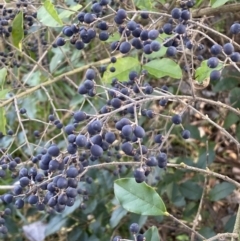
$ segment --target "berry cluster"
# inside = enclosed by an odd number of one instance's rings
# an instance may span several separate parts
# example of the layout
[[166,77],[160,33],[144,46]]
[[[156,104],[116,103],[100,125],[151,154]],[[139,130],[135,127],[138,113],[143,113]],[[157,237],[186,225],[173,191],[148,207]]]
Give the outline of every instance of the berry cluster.
[[11,210],[8,208],[4,209],[6,210],[0,212],[0,233],[5,234],[7,234],[8,230],[6,226],[5,225],[5,217],[11,214]]
[[20,1],[13,4],[0,4],[0,37],[2,38],[1,45],[1,50],[6,49],[6,51],[1,51],[0,54],[0,67],[5,67],[7,66],[12,68],[15,67],[19,68],[20,66],[20,59],[16,57],[12,48],[7,43],[5,47],[5,43],[4,39],[10,37],[12,32],[12,24],[14,19],[17,15],[19,12],[23,12],[23,18],[24,22],[23,26],[24,30],[24,35],[27,35],[28,31],[29,28],[33,25],[35,21],[37,16],[37,12],[36,11],[32,6],[32,4],[27,1],[23,0]]
[[[124,160],[134,161],[132,175],[138,183],[148,181],[147,176],[156,168],[167,169],[168,157],[164,144],[168,137],[159,130],[150,128],[145,123],[160,118],[168,120],[174,129],[175,125],[183,130],[179,133],[185,141],[191,137],[191,132],[183,127],[184,111],[170,114],[166,116],[164,111],[173,101],[173,96],[165,84],[160,88],[154,86],[147,71],[129,71],[127,80],[112,79],[110,86],[99,86],[95,68],[87,68],[83,82],[78,87],[76,93],[86,98],[98,98],[105,102],[100,109],[87,113],[81,109],[72,112],[71,120],[66,124],[53,112],[48,117],[47,124],[64,133],[64,139],[53,138],[45,142],[42,152],[36,152],[30,158],[28,166],[24,166],[20,157],[14,157],[1,150],[4,154],[0,159],[0,177],[4,178],[10,171],[12,178],[17,179],[12,191],[1,196],[1,200],[7,204],[14,203],[16,208],[20,209],[29,204],[34,206],[40,211],[44,210],[61,212],[67,207],[74,205],[78,195],[82,195],[81,209],[87,208],[85,203],[89,198],[89,191],[78,185],[80,181],[91,185],[94,180],[86,174],[90,167],[110,163],[115,160],[114,165],[118,168],[112,173],[116,175],[121,172],[123,165],[118,163]],[[65,37],[58,37],[52,47],[59,47],[64,46],[68,40],[76,49],[81,50],[97,37],[102,41],[107,41],[116,28],[121,36],[120,40],[112,42],[110,46],[112,53],[118,51],[122,54],[128,54],[133,49],[137,50],[147,56],[154,52],[158,52],[163,45],[166,49],[166,56],[176,59],[177,57],[189,52],[193,54],[190,59],[186,56],[186,62],[194,60],[202,61],[205,46],[191,36],[195,26],[191,20],[191,14],[189,8],[193,7],[195,1],[191,0],[181,1],[179,8],[173,8],[167,22],[157,29],[153,23],[149,29],[141,23],[152,19],[152,15],[145,11],[138,12],[138,18],[132,18],[132,13],[120,8],[114,14],[112,25],[102,18],[109,10],[109,0],[100,0],[93,3],[89,11],[77,13],[77,22],[64,27],[61,32]],[[211,69],[210,80],[215,81],[220,79],[222,71],[218,69],[220,63],[229,61],[232,65],[240,61],[240,54],[235,51],[233,43],[229,42],[221,46],[215,43],[210,49],[211,57],[207,59],[207,66]],[[144,236],[139,233],[139,224],[133,223],[130,227],[130,231],[137,241],[144,241]],[[7,230],[4,224],[4,216],[10,212],[6,209],[0,216],[0,232],[6,234]],[[24,18],[28,26],[31,26],[36,15],[25,12]],[[240,24],[235,23],[231,26],[230,33],[235,35],[240,33]],[[27,44],[30,51],[38,52],[38,44],[30,40]],[[195,66],[185,63],[186,72],[193,74]],[[40,36],[41,45],[48,45],[43,31]],[[18,11],[12,12],[2,8],[6,15],[13,14],[12,20]],[[20,108],[18,115],[27,115],[26,108]],[[62,150],[59,143],[64,140],[66,144],[66,149]],[[118,59],[112,55],[109,62],[117,63]],[[36,130],[32,133],[37,139],[41,134]],[[18,6],[27,9],[28,4],[23,2]],[[2,22],[3,31],[6,37],[6,26]],[[116,236],[112,241],[119,241],[122,237]],[[101,67],[100,73],[107,71],[106,67]],[[8,129],[7,134],[13,136],[13,131]],[[115,72],[117,68],[111,67],[109,72]],[[2,54],[6,59],[13,54]],[[102,92],[106,93],[107,98],[103,98]],[[150,107],[153,102],[156,108]],[[8,61],[1,59],[6,65]]]

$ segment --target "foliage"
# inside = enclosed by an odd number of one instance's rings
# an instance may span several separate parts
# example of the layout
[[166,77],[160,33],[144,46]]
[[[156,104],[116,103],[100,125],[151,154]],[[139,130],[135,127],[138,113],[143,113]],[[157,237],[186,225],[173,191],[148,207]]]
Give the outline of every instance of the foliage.
[[[30,2],[22,1],[15,3],[8,1],[0,6],[1,23],[0,68],[0,238],[7,240],[72,240],[100,241],[143,240],[149,241],[166,240],[205,240],[209,238],[232,240],[238,238],[240,233],[239,182],[239,170],[238,159],[240,134],[239,110],[240,106],[239,65],[240,59],[239,44],[240,24],[236,21],[240,4],[221,0],[207,1],[201,0],[167,1],[134,0],[130,1],[107,0],[91,1],[64,1],[47,0]],[[226,11],[233,8],[231,15]]]

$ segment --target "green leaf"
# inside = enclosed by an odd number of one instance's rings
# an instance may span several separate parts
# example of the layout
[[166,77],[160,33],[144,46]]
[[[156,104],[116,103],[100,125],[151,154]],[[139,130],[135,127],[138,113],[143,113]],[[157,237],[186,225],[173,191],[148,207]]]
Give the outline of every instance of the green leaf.
[[236,130],[235,133],[236,131],[237,140],[240,141],[240,123],[238,123],[236,129]]
[[7,73],[7,69],[5,68],[1,68],[0,71],[0,85],[3,90],[3,87],[6,79]]
[[[130,57],[127,57],[123,58],[117,59],[117,62],[113,64],[109,64],[107,70],[104,74],[103,79],[105,83],[110,83],[114,77],[122,81],[128,80],[129,77],[128,76],[130,71],[134,70],[138,71],[140,68],[140,63],[137,58]],[[116,68],[116,71],[114,72],[110,72],[109,68],[114,67]]]
[[211,0],[211,6],[212,8],[216,8],[221,6],[228,2],[230,0]]
[[13,45],[21,51],[22,49],[22,41],[24,37],[23,20],[23,13],[21,10],[15,17],[12,23],[12,39]]
[[229,94],[230,100],[230,104],[231,102],[232,106],[236,108],[240,108],[240,88],[238,87],[233,89],[232,89]]
[[0,132],[2,132],[4,136],[5,134],[6,136],[6,127],[5,129],[6,125],[6,122],[5,111],[4,107],[1,107],[0,110]]
[[239,115],[236,114],[232,112],[229,112],[226,117],[224,123],[224,128],[226,129],[230,127],[230,126],[234,124],[238,121],[239,121]]
[[213,201],[217,201],[226,197],[231,193],[232,193],[235,188],[235,185],[231,183],[225,182],[221,182],[223,183],[217,184],[213,187],[209,193],[210,200]]
[[179,190],[179,186],[174,182],[170,183],[167,186],[166,192],[170,201],[176,206],[178,207],[182,207],[186,205],[186,203],[185,199]]
[[63,25],[62,21],[57,12],[53,4],[49,0],[45,0],[45,1],[42,7],[40,8],[39,9],[37,13],[38,20],[46,26],[55,27],[60,27]]
[[123,217],[127,214],[127,210],[123,209],[120,205],[119,207],[115,209],[112,213],[110,220],[110,226],[113,228],[117,226]]
[[151,0],[134,0],[135,6],[140,9],[143,10],[152,10],[152,7]]
[[66,19],[70,17],[72,15],[76,13],[76,11],[80,10],[82,7],[82,5],[78,4],[73,6],[72,6],[68,9],[70,10],[64,10],[59,14],[59,18],[62,19]]
[[192,200],[199,200],[201,198],[202,192],[202,186],[201,188],[198,184],[191,181],[187,181],[183,183],[179,186],[180,191],[184,197],[189,199]]
[[209,68],[207,65],[207,60],[203,61],[202,60],[201,66],[196,69],[195,74],[195,79],[200,83],[201,83],[206,79],[210,77],[210,73],[214,70],[218,70],[222,69],[223,65],[222,63],[219,63],[217,67],[215,68]]
[[161,78],[162,77],[167,76],[178,79],[182,77],[182,71],[178,64],[173,61],[173,60],[166,58],[161,58],[163,59],[158,60],[160,59],[153,60],[144,65],[143,68],[149,72],[149,73],[157,78]]
[[153,226],[147,230],[144,234],[144,238],[145,237],[147,241],[160,241],[160,238],[158,230],[156,226]]
[[5,99],[6,95],[10,90],[11,89],[2,89],[4,90],[0,90],[0,99]]
[[217,82],[215,86],[213,86],[213,91],[216,92],[223,91],[227,90],[228,91],[232,89],[237,86],[238,86],[239,82],[239,79],[238,78],[230,77],[227,77],[223,78],[219,81]]
[[124,179],[119,179],[114,182],[114,190],[115,196],[121,205],[128,211],[142,215],[150,215],[154,216],[163,215],[166,213],[166,208],[161,198],[155,190],[144,182],[145,183],[137,183],[134,178],[122,178]]
[[111,34],[107,40],[104,42],[108,43],[112,43],[112,42],[120,40],[121,37],[119,33],[118,32],[114,32],[116,33]]

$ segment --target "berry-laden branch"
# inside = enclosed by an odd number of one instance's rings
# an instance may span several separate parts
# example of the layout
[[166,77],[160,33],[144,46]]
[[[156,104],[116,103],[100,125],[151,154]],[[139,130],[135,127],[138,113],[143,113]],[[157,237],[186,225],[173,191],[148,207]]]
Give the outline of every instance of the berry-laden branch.
[[[0,177],[4,179],[10,171],[13,178],[19,180],[12,186],[6,186],[10,191],[0,197],[4,204],[14,203],[16,209],[20,209],[30,204],[40,211],[63,212],[65,208],[74,206],[77,199],[80,203],[80,208],[84,210],[92,194],[85,188],[88,184],[97,185],[105,192],[100,180],[96,180],[99,174],[106,172],[106,177],[132,175],[135,184],[150,181],[160,169],[167,176],[172,168],[199,173],[205,176],[204,190],[209,175],[231,183],[240,189],[240,183],[225,175],[207,169],[202,169],[184,164],[174,164],[168,160],[171,149],[176,144],[172,138],[180,126],[180,144],[191,137],[191,131],[184,128],[186,123],[185,114],[189,109],[208,124],[215,127],[239,147],[239,141],[219,124],[209,118],[204,112],[197,109],[194,104],[201,102],[229,111],[239,116],[239,110],[216,100],[198,97],[194,80],[209,79],[208,84],[221,79],[222,69],[230,64],[239,73],[240,54],[233,49],[240,46],[235,40],[205,25],[209,18],[195,19],[198,13],[190,10],[194,5],[194,0],[172,1],[170,8],[170,14],[159,11],[135,11],[140,8],[131,1],[132,9],[123,10],[124,3],[117,6],[107,0],[99,0],[87,4],[61,31],[48,29],[48,34],[39,32],[44,48],[37,49],[41,56],[35,57],[29,56],[27,51],[22,54],[26,61],[34,64],[28,75],[22,72],[19,64],[14,64],[19,70],[8,70],[24,87],[37,69],[47,76],[44,82],[28,89],[20,90],[10,98],[0,102],[0,111],[7,109],[8,112],[14,106],[18,127],[14,137],[22,132],[25,143],[14,141],[5,149],[0,148]],[[26,109],[17,107],[21,99],[40,90],[45,93],[46,102],[51,109],[44,120],[22,118],[26,113]],[[67,80],[66,87],[79,97],[80,108],[76,109],[64,102],[69,99],[68,94],[64,100],[54,91],[52,96],[48,87],[62,80]],[[47,54],[52,47],[59,48],[65,60],[51,72],[59,71],[66,64],[73,69],[54,78],[48,71],[49,64]],[[168,212],[166,214],[190,232],[192,240],[196,236],[201,239],[206,239],[195,230],[200,212],[204,207],[204,191],[200,200],[200,204],[192,228]],[[82,51],[82,56],[99,59],[104,51],[107,58],[78,67],[69,57],[73,51]],[[25,31],[32,27],[34,21],[27,11],[28,3],[22,1],[17,12],[23,11]],[[9,15],[6,21],[1,20],[1,29],[0,33],[10,37],[11,28],[4,28],[12,19],[12,10],[5,10],[0,4],[0,14]],[[127,72],[128,66],[121,66],[121,60],[129,55],[141,60],[141,65]],[[137,223],[132,223],[128,229],[136,241],[148,241]],[[239,230],[239,210],[233,234],[221,233],[207,241],[225,237],[235,238]],[[188,77],[191,95],[182,95],[180,91],[179,78],[182,84]],[[0,215],[0,233],[7,234],[7,229],[4,223],[5,215],[9,215],[9,210],[5,209]],[[32,129],[27,130],[31,125],[29,121],[42,125],[42,132],[34,131],[34,136],[37,140],[31,138]],[[70,77],[84,71],[85,75],[79,86]],[[234,37],[240,33],[240,24],[234,23],[229,30]],[[172,95],[166,85],[158,86],[162,80],[173,85]],[[207,36],[209,32],[226,42],[220,46],[217,39]],[[101,77],[107,73],[115,78],[109,78],[108,83],[103,83]],[[117,235],[112,241],[130,241]],[[50,46],[44,39],[46,34],[50,40],[56,37]],[[117,40],[110,39],[114,33],[120,34]],[[87,53],[93,46],[97,46],[92,55]],[[204,53],[206,40],[211,47]],[[62,50],[66,44],[69,49],[69,54]],[[48,4],[54,10],[51,1],[45,1],[44,6]],[[55,21],[61,22],[55,10]],[[15,45],[9,43],[8,46],[15,50]],[[12,136],[14,131],[8,131],[7,136]],[[2,66],[6,67],[9,63],[5,60]],[[176,1],[181,7],[173,7]],[[95,66],[101,67],[98,74]],[[92,41],[101,41],[99,45]],[[113,66],[101,66],[109,63]],[[111,41],[109,48],[106,42]],[[61,112],[66,113],[62,118]],[[27,144],[28,150],[23,149]],[[25,74],[25,79],[20,81]],[[174,151],[171,156],[176,156]],[[109,196],[104,193],[104,198]]]

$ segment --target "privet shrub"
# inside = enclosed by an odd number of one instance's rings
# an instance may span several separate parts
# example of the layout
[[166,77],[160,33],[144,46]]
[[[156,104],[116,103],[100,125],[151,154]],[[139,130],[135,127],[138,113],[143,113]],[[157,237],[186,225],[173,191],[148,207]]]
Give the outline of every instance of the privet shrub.
[[24,235],[29,240],[110,240],[115,241],[132,240],[136,241],[179,240],[237,240],[239,233],[240,212],[238,208],[240,183],[236,179],[236,174],[239,169],[237,161],[239,149],[239,71],[239,43],[240,24],[235,21],[240,4],[230,4],[225,1],[212,1],[209,7],[200,6],[204,1],[185,0],[181,1],[157,1],[143,0],[121,1],[110,0],[88,1],[22,1],[0,4],[1,25],[0,80],[0,164],[1,190],[0,232],[3,240],[24,240]]

